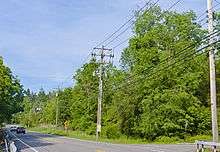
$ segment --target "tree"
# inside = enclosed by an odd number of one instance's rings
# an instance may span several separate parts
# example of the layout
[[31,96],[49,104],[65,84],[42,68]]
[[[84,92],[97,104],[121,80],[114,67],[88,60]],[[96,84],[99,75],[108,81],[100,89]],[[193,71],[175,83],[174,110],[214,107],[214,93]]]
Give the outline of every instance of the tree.
[[[208,43],[204,38],[208,32],[196,23],[196,15],[192,12],[179,13],[175,12],[163,11],[158,7],[154,7],[149,10],[136,14],[136,18],[133,29],[134,35],[129,41],[129,46],[123,50],[121,58],[121,68],[117,68],[111,65],[104,66],[103,83],[102,122],[102,131],[101,135],[110,138],[118,138],[122,135],[129,137],[134,137],[155,140],[164,136],[182,138],[189,135],[206,134],[210,132],[211,128],[211,119],[209,97],[209,72],[208,60],[206,50],[198,51],[199,48]],[[17,115],[18,119],[22,114],[25,118],[23,123],[30,126],[39,125],[40,123],[55,124],[56,112],[57,106],[59,110],[59,125],[62,126],[66,122],[70,122],[70,129],[84,131],[90,134],[95,134],[97,117],[98,83],[98,78],[96,74],[99,64],[92,60],[84,65],[74,73],[75,83],[73,87],[58,91],[46,93],[41,89],[39,93],[32,93],[27,90],[27,95],[24,99],[24,112]],[[218,76],[220,65],[219,60],[217,60],[217,74]],[[35,110],[38,106],[42,107],[42,111]],[[57,98],[54,93],[58,93]]]
[[0,99],[0,123],[10,121],[12,114],[18,112],[22,110],[21,104],[23,99],[23,90],[22,86],[17,78],[13,76],[11,70],[7,67],[4,65],[3,60],[4,59],[0,58]]
[[94,75],[94,74],[98,67],[98,64],[94,62],[89,62],[91,63],[86,64],[80,69],[77,71],[74,77],[75,81],[75,85],[72,91],[73,91],[73,96],[71,110],[70,108],[71,114],[71,125],[73,129],[87,131],[95,132],[96,117],[97,107],[98,84],[98,77]]
[[[174,12],[161,11],[160,7],[156,7],[137,16],[134,28],[134,32],[135,36],[129,41],[129,46],[122,53],[121,59],[123,68],[129,74],[128,78],[131,83],[131,86],[126,86],[117,93],[116,103],[120,98],[122,102],[120,102],[122,109],[118,110],[122,124],[121,129],[123,133],[129,136],[134,135],[138,135],[153,140],[159,136],[182,136],[181,133],[190,133],[188,134],[201,133],[203,129],[210,130],[209,112],[205,105],[207,105],[207,88],[205,91],[201,90],[201,86],[208,88],[207,83],[208,64],[206,55],[196,53],[197,48],[200,46],[199,42],[206,32],[198,24],[194,24],[195,14],[191,12],[181,14]],[[189,44],[194,46],[187,49],[185,49]],[[170,66],[176,64],[176,62],[181,62],[176,66]],[[188,56],[187,59],[182,57]],[[190,57],[191,60],[186,60]]]

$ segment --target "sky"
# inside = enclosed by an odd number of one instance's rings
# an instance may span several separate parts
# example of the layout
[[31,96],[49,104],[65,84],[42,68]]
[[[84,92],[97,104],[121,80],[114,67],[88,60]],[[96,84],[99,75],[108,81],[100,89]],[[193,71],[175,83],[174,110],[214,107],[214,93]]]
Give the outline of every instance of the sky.
[[[72,74],[89,60],[92,48],[112,33],[125,22],[134,14],[134,11],[143,6],[146,0],[8,0],[4,1],[2,0],[0,7],[0,54],[3,58],[5,63],[12,71],[14,75],[18,76],[25,89],[29,88],[33,91],[37,91],[41,88],[43,88],[47,91],[51,91],[59,87],[68,87],[73,86]],[[198,15],[198,16],[206,11],[206,0],[182,0],[173,10],[181,11],[194,10]],[[115,46],[132,35],[131,29],[126,32],[109,46],[110,49]],[[125,43],[113,51],[115,52],[114,64],[119,65],[120,53],[127,44]],[[160,0],[158,4],[165,10],[178,0]],[[217,0],[213,3],[218,6]]]

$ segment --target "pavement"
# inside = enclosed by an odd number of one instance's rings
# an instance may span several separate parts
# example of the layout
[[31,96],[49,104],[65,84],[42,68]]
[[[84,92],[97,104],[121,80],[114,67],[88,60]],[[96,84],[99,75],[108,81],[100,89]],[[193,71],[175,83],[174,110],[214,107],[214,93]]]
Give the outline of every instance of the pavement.
[[146,144],[142,145],[134,144],[113,144],[109,143],[99,142],[88,141],[71,138],[60,136],[44,134],[32,132],[29,132],[25,134],[19,134],[13,133],[12,136],[16,146],[19,152],[195,152],[195,145],[193,144],[169,144],[171,145],[165,144]]

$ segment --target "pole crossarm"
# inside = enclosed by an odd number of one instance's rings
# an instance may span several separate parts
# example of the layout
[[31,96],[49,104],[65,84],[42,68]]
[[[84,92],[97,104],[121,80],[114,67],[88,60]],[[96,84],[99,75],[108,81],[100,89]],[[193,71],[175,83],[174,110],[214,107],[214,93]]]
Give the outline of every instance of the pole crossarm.
[[[111,64],[111,60],[113,60],[114,55],[112,49],[106,48],[103,46],[100,48],[96,47],[95,46],[94,51],[98,51],[98,53],[92,52],[92,57],[97,59],[99,66],[99,70],[98,74],[99,78],[99,84],[98,101],[97,116],[97,120],[96,135],[96,140],[98,140],[100,135],[99,134],[101,131],[101,122],[102,110],[102,106],[103,90],[103,78],[104,64]],[[105,61],[105,58],[109,58],[109,62]]]

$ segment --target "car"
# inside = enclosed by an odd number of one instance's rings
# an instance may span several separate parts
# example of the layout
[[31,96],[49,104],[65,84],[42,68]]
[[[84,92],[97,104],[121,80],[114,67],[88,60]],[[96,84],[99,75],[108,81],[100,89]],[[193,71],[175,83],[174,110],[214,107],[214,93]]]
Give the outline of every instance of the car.
[[17,127],[16,133],[18,134],[22,133],[25,134],[26,132],[24,127]]
[[17,126],[11,126],[10,129],[11,132],[16,131],[17,131]]

